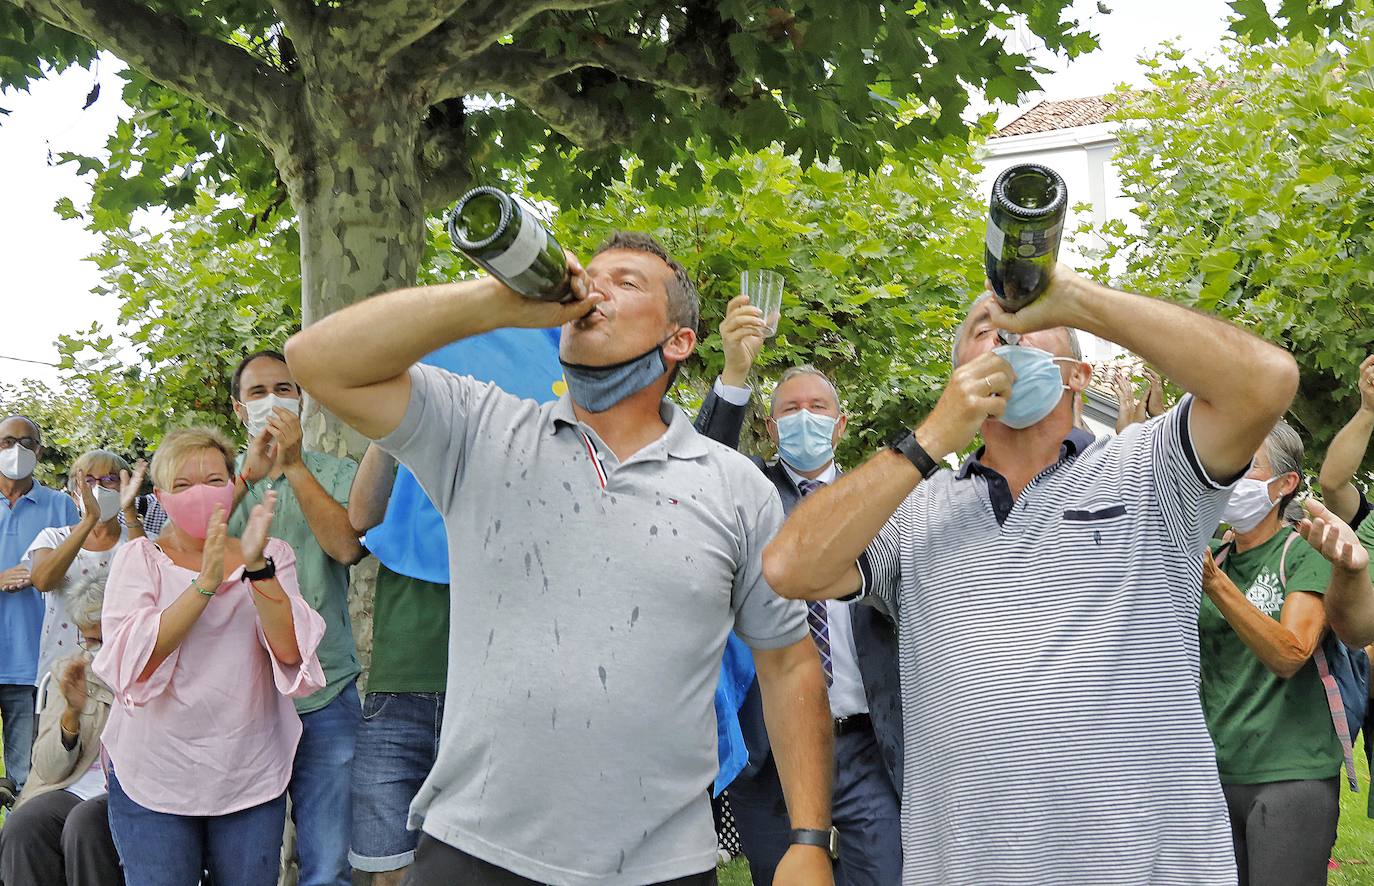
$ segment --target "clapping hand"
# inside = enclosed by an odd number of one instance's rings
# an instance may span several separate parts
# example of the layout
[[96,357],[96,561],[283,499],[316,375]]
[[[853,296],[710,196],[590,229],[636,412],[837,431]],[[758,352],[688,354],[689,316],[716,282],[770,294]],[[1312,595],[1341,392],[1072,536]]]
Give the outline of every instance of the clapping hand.
[[222,507],[217,507],[210,518],[202,552],[202,567],[197,583],[202,590],[214,593],[224,581],[224,560],[227,531],[225,513]]
[[79,471],[76,476],[77,495],[81,506],[81,525],[90,528],[96,526],[100,520],[99,505],[94,493],[94,485],[88,482],[88,474]]
[[274,491],[269,491],[261,503],[255,506],[251,512],[241,536],[241,547],[245,567],[251,570],[257,570],[265,565],[263,555],[274,513],[278,494]]
[[272,440],[272,451],[280,468],[284,469],[301,462],[302,426],[298,416],[285,408],[276,407],[268,418],[266,428],[262,436],[270,436]]
[[81,713],[85,708],[87,697],[87,681],[88,661],[84,655],[77,655],[68,659],[59,681],[59,687],[69,709],[77,714]]
[[1374,354],[1362,361],[1359,370],[1359,375],[1357,383],[1361,399],[1361,408],[1368,412],[1374,412]]
[[0,591],[13,592],[29,587],[31,583],[30,570],[22,566],[16,566],[0,572]]
[[121,510],[128,511],[134,507],[134,503],[139,494],[145,476],[147,465],[146,460],[140,459],[136,462],[132,474],[126,470],[120,471],[120,502]]
[[1369,555],[1352,528],[1317,500],[1309,499],[1302,503],[1309,516],[1296,524],[1296,531],[1314,548],[1337,568],[1352,572],[1364,571],[1369,565]]

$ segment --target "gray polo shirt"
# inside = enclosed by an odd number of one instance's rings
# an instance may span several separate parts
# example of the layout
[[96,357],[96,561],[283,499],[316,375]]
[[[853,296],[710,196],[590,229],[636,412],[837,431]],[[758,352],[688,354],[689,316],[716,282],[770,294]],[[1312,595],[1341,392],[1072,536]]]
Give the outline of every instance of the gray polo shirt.
[[747,458],[698,434],[680,410],[666,403],[661,408],[668,432],[623,463],[576,417],[568,399],[542,404],[513,397],[493,385],[426,366],[411,368],[412,396],[402,424],[379,444],[409,467],[445,519],[450,547],[452,618],[446,707],[438,759],[411,807],[410,825],[464,851],[539,883],[637,886],[707,871],[716,864],[716,839],[707,793],[718,768],[713,697],[725,644],[731,629],[754,648],[779,648],[807,637],[804,604],[777,598],[761,576],[761,552],[784,518],[777,492]]

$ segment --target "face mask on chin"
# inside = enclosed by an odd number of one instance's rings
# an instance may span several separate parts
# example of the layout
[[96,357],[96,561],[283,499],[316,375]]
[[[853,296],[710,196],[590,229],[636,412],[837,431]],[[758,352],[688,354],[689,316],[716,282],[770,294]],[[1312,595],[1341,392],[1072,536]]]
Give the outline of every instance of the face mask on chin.
[[673,337],[671,335],[643,354],[609,366],[594,366],[570,363],[560,358],[571,399],[585,410],[595,413],[607,411],[625,399],[645,389],[660,379],[669,369],[662,346]]

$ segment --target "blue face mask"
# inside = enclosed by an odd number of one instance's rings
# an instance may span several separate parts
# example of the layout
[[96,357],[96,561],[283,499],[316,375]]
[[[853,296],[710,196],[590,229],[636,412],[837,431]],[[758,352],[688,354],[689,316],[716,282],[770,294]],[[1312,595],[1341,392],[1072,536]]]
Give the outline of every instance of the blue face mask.
[[993,352],[1009,362],[1016,377],[1010,392],[1005,410],[999,421],[1014,429],[1024,429],[1037,423],[1049,415],[1060,401],[1063,391],[1069,389],[1063,382],[1058,362],[1075,362],[1069,358],[1056,357],[1048,352],[1034,347],[1007,345],[995,348]]
[[799,471],[809,471],[819,469],[834,458],[832,438],[837,419],[826,415],[812,413],[804,409],[777,419],[779,453],[784,462]]
[[610,366],[591,366],[560,361],[572,400],[584,409],[594,413],[607,411],[626,398],[646,388],[661,378],[669,370],[661,347],[670,337],[642,355]]

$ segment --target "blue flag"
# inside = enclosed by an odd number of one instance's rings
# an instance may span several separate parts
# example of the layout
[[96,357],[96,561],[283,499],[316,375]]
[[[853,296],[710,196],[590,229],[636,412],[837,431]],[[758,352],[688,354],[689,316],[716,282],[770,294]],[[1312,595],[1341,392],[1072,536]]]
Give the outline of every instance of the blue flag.
[[[511,395],[540,402],[556,399],[566,390],[558,357],[559,330],[500,329],[482,335],[457,341],[426,356],[419,362],[495,384]],[[366,534],[366,547],[393,572],[439,584],[450,583],[447,536],[444,520],[408,469],[400,465],[383,522]],[[756,674],[752,656],[747,647],[732,634],[727,644],[715,697],[720,769],[713,789],[718,796],[747,764],[748,753],[738,721],[738,710]]]

